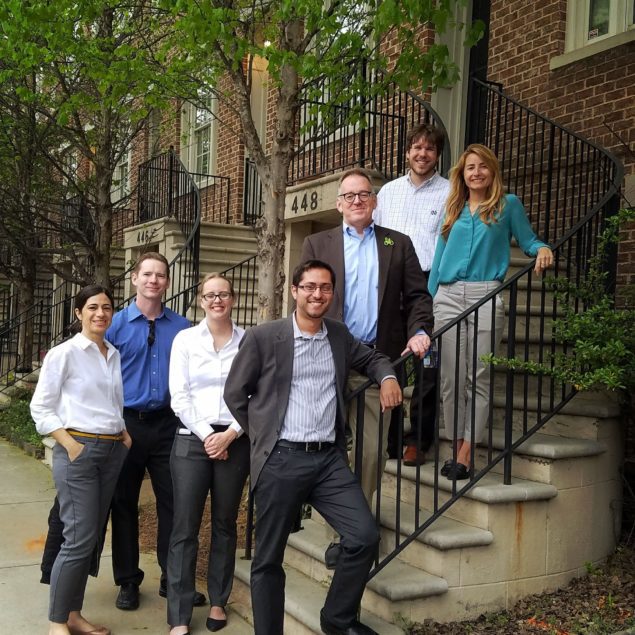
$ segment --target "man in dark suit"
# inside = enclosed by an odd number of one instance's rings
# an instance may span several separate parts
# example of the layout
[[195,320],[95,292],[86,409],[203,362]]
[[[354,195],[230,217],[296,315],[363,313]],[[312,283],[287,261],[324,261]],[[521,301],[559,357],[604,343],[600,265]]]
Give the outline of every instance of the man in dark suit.
[[[418,258],[410,238],[403,234],[374,224],[372,217],[377,201],[370,178],[364,170],[357,168],[344,172],[340,180],[336,205],[343,218],[344,225],[306,237],[300,259],[318,258],[328,263],[334,269],[337,281],[332,303],[326,315],[345,322],[352,334],[363,342],[373,347],[393,360],[411,350],[421,358],[429,348],[433,323],[432,302]],[[381,458],[381,473],[385,465],[389,422],[384,423],[382,439],[379,439],[378,407],[371,391],[367,391],[364,415],[363,460],[361,471],[361,484],[370,505],[376,488],[378,463]],[[352,416],[350,422],[355,434],[356,421]]]
[[341,534],[341,555],[320,618],[321,628],[326,634],[369,635],[375,632],[356,619],[367,577],[379,540],[377,528],[358,482],[348,467],[345,455],[345,415],[344,392],[350,368],[365,374],[380,385],[381,408],[391,408],[401,404],[402,394],[388,359],[355,339],[341,322],[322,318],[332,302],[336,278],[330,266],[317,260],[309,260],[294,270],[291,292],[296,302],[296,310],[291,317],[260,325],[247,331],[229,374],[224,391],[225,403],[251,440],[251,481],[256,507],[256,549],[251,571],[251,593],[256,635],[283,635],[285,574],[282,565],[287,538],[303,503],[308,502]]

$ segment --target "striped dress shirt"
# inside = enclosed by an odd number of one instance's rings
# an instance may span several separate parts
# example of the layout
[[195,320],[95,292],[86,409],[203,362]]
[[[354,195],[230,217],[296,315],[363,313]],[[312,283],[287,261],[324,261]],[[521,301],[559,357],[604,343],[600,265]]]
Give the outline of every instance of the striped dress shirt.
[[294,344],[293,369],[288,404],[279,438],[297,442],[326,441],[335,442],[336,394],[336,383],[335,366],[330,343],[328,339],[326,326],[323,322],[320,331],[314,335],[305,334],[298,328],[295,312],[293,316]]
[[449,191],[449,181],[437,173],[418,186],[413,185],[409,174],[385,184],[378,193],[378,202],[374,214],[374,221],[378,225],[401,232],[411,238],[423,272],[428,272],[431,268],[437,241],[443,220],[445,204]]

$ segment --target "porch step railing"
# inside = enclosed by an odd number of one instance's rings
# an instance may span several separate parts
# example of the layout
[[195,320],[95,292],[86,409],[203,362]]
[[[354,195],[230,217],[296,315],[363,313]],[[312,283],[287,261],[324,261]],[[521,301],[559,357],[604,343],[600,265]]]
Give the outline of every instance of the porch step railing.
[[[355,166],[379,171],[389,181],[405,173],[405,147],[407,131],[413,126],[423,122],[432,124],[446,132],[444,123],[428,102],[411,92],[402,91],[397,84],[391,83],[387,91],[367,99],[330,107],[322,123],[305,134],[300,134],[300,147],[290,164],[288,180],[291,185],[305,179],[333,173]],[[312,113],[318,107],[324,108],[324,103],[307,98],[301,105],[299,116],[300,128],[317,115]],[[440,172],[446,174],[451,165],[450,149],[446,146],[440,160]],[[362,65],[359,72],[363,74],[365,83],[375,84],[379,78],[375,72]],[[359,111],[362,115],[359,122],[353,124],[337,125],[337,121],[347,121],[351,111]],[[329,88],[325,79],[321,92],[328,98]]]
[[[555,265],[548,275],[556,282],[565,279],[579,284],[589,273],[589,263],[597,255],[601,232],[608,218],[617,212],[623,169],[618,160],[607,151],[506,96],[500,86],[474,80],[472,88],[483,108],[480,114],[484,121],[482,142],[493,148],[500,160],[508,190],[522,197],[536,231],[554,247]],[[546,375],[531,376],[526,373],[509,370],[502,374],[487,366],[485,398],[489,428],[483,443],[487,447],[485,463],[475,464],[477,444],[474,435],[476,405],[469,408],[472,474],[468,480],[448,482],[439,472],[443,460],[456,456],[445,442],[446,437],[461,438],[458,415],[444,425],[448,435],[441,432],[439,407],[435,421],[433,459],[429,464],[416,467],[415,481],[431,484],[431,494],[424,504],[420,488],[416,490],[414,530],[402,535],[401,512],[401,491],[406,482],[401,461],[397,462],[395,491],[394,544],[384,546],[387,551],[377,558],[370,578],[381,570],[498,464],[503,463],[503,483],[512,483],[513,452],[558,412],[576,393],[575,387]],[[458,356],[466,338],[462,329],[467,322],[492,324],[496,305],[504,293],[508,299],[504,328],[507,345],[503,356],[553,365],[553,354],[557,347],[552,328],[553,320],[559,313],[561,299],[550,291],[550,285],[532,272],[536,261],[532,261],[510,277],[499,287],[434,334],[439,376],[454,374],[454,386],[463,377]],[[362,470],[363,406],[358,404],[357,457],[356,470]],[[378,474],[376,503],[373,510],[378,520],[382,516],[381,503],[382,478]],[[504,415],[496,420],[494,413],[494,395],[504,395]],[[494,449],[493,429],[503,429],[505,442],[502,450]],[[476,378],[473,374],[466,388],[472,404],[477,403]],[[351,399],[364,402],[369,382],[352,393]],[[479,364],[477,335],[473,348],[473,366]],[[570,300],[577,313],[586,309],[581,302]],[[514,423],[514,411],[523,413],[521,425]],[[408,356],[396,361],[397,369],[407,362]],[[488,334],[484,347],[493,350]],[[380,427],[390,423],[382,417]],[[422,421],[412,423],[418,431]]]
[[[154,181],[160,186],[153,190],[154,211],[169,210],[172,217],[176,219],[186,239],[183,245],[170,263],[171,290],[172,294],[171,308],[182,314],[186,314],[195,296],[199,273],[198,267],[201,211],[201,201],[197,184],[172,150],[140,166],[140,183],[139,209],[149,209],[141,194],[143,190],[141,178],[144,174],[161,174],[164,182]],[[69,328],[73,321],[72,300],[78,289],[76,284],[65,281],[26,311],[11,320],[0,339],[0,354],[4,353],[2,367],[0,371],[0,393],[4,391],[22,377],[36,369],[47,350],[68,337]],[[126,281],[131,272],[131,267],[113,281],[113,290],[116,298],[123,297]],[[19,347],[24,338],[28,332],[32,340],[27,347],[32,352],[25,354],[19,354]],[[119,309],[130,301],[130,296],[121,304]],[[75,209],[83,209],[76,200]]]

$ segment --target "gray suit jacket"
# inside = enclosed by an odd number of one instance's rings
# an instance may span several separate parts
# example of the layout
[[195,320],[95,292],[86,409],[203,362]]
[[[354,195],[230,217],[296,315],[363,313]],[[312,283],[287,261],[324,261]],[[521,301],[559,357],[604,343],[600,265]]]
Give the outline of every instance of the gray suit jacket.
[[[231,412],[249,437],[251,446],[251,488],[255,487],[261,470],[279,438],[287,407],[293,370],[294,345],[292,317],[259,325],[248,330],[240,344],[240,349],[233,362],[224,390],[224,399]],[[345,424],[346,410],[344,401],[345,389],[351,367],[379,384],[384,377],[394,374],[394,369],[387,357],[362,344],[352,336],[345,325],[338,321],[324,318],[335,364],[337,402],[336,431],[336,444],[345,451]]]
[[[399,232],[375,225],[375,235],[377,243],[379,279],[378,284],[378,300],[377,349],[392,359],[398,358],[405,347],[408,340],[421,328],[431,335],[433,327],[432,299],[428,292],[426,280],[410,238]],[[333,266],[336,276],[336,286],[333,300],[327,315],[343,321],[345,281],[344,247],[342,225],[335,228],[308,236],[304,241],[300,263],[315,257]]]

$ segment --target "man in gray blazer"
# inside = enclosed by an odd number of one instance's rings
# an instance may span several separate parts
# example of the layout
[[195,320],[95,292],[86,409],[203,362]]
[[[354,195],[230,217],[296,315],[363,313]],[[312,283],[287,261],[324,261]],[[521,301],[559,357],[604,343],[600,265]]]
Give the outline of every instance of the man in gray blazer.
[[323,318],[332,301],[336,281],[332,267],[318,260],[310,260],[297,267],[293,274],[292,293],[296,303],[295,313],[288,318],[260,325],[247,331],[227,379],[224,395],[226,404],[251,440],[251,483],[256,505],[256,549],[251,569],[251,593],[256,635],[283,635],[285,574],[282,565],[287,538],[303,503],[308,501],[341,535],[341,554],[320,618],[321,628],[326,634],[369,635],[375,632],[357,620],[357,614],[379,538],[375,523],[358,481],[348,467],[345,451],[345,416],[344,393],[350,368],[363,373],[380,385],[380,399],[383,410],[401,404],[402,394],[388,358],[360,343],[341,322]]

